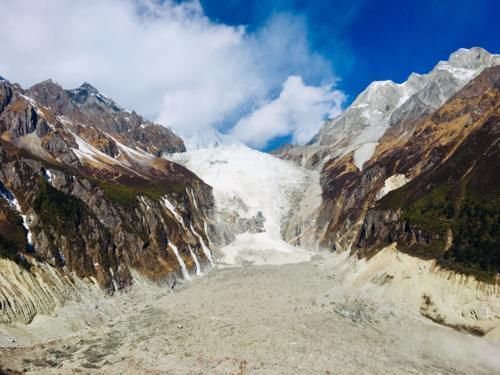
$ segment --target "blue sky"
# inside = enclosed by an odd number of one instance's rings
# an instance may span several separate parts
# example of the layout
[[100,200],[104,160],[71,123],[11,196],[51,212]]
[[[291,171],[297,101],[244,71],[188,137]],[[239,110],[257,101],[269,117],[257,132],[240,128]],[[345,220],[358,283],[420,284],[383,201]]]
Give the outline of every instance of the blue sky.
[[[499,29],[500,1],[490,0],[423,0],[419,1],[373,0],[277,0],[265,1],[243,0],[201,0],[206,14],[212,19],[229,24],[245,24],[251,29],[258,29],[275,13],[288,13],[303,20],[307,28],[307,36],[311,49],[326,57],[339,80],[337,87],[348,95],[346,104],[350,103],[371,81],[391,79],[396,82],[403,82],[411,72],[427,73],[439,60],[447,59],[450,53],[462,47],[480,46],[494,53],[500,53],[500,33]],[[272,149],[289,140],[291,136],[279,137],[268,144],[264,149]],[[305,82],[313,84],[318,82]]]
[[425,73],[460,47],[481,46],[494,53],[500,53],[498,22],[500,0],[421,0],[417,1],[373,0],[116,0],[94,1],[82,0],[24,1],[0,0],[0,47],[0,75],[26,86],[51,78],[66,88],[78,87],[82,82],[89,82],[123,106],[173,129],[186,139],[208,140],[214,129],[231,135],[251,147],[270,150],[285,142],[304,143],[311,139],[328,117],[335,117],[372,81],[389,79],[402,83],[411,72]]
[[417,1],[377,0],[270,0],[266,1],[244,0],[201,0],[205,12],[211,19],[234,25],[245,24],[251,29],[258,29],[273,14],[286,12],[298,17],[302,17],[307,26],[308,38],[312,49],[327,57],[334,71],[341,79],[338,85],[352,97],[359,94],[371,81],[391,79],[397,82],[404,81],[411,72],[427,72],[440,60],[447,58],[450,53],[460,48],[480,46],[494,53],[500,53],[500,29],[498,25],[500,12],[500,1],[492,0],[421,0]]

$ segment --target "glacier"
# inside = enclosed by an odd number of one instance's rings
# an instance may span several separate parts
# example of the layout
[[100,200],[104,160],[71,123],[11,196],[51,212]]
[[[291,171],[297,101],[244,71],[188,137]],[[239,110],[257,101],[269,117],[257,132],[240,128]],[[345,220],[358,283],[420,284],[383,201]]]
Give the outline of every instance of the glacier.
[[[185,153],[166,155],[169,160],[178,162],[194,172],[214,189],[215,202],[218,213],[223,214],[232,213],[236,217],[249,220],[262,214],[263,221],[263,231],[252,233],[243,230],[235,236],[234,240],[224,244],[219,251],[220,255],[217,261],[219,267],[247,264],[281,264],[308,261],[312,255],[310,251],[290,245],[282,239],[281,224],[291,208],[294,193],[302,190],[308,181],[307,177],[311,172],[290,162],[284,161],[262,152],[250,148],[237,142],[216,147],[194,149]],[[219,215],[220,221],[225,220]]]

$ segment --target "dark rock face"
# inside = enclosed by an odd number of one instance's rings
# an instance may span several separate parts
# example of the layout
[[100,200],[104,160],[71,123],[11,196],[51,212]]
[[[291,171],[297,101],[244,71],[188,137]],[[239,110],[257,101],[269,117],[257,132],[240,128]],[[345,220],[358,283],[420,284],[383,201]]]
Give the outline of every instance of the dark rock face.
[[[425,230],[402,218],[401,211],[390,210],[380,210],[372,209],[367,212],[357,240],[356,247],[361,253],[369,255],[374,249],[376,251],[381,244],[386,245],[397,242],[400,248],[411,248],[413,247],[423,249],[430,247],[433,243],[444,239],[439,235]],[[417,255],[425,255],[425,252],[421,252]],[[432,258],[431,253],[428,258]]]
[[[10,85],[5,84],[0,86],[0,109],[2,109],[0,116],[0,131],[10,131],[13,137],[17,138],[35,132],[39,126],[41,129],[40,133],[42,133],[45,126],[43,119],[40,118],[33,107],[28,102],[21,99],[19,93],[15,93]],[[10,106],[9,111],[3,111],[9,104]]]
[[155,281],[181,277],[182,262],[188,271],[194,273],[198,260],[202,267],[208,267],[211,257],[206,230],[210,230],[213,207],[212,189],[184,167],[155,156],[167,152],[184,151],[184,146],[181,140],[166,128],[146,121],[137,114],[127,112],[87,83],[76,90],[67,91],[51,81],[44,82],[26,91],[5,81],[0,81],[0,258],[9,258],[29,270],[31,263],[47,264],[64,273],[73,273],[80,278],[94,279],[102,287],[111,292],[131,284],[134,273]]

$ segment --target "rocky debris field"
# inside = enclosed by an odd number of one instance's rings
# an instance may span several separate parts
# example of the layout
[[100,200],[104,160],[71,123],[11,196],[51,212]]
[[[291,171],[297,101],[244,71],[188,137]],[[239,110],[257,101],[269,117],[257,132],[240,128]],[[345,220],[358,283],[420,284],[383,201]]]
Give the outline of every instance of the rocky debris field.
[[308,262],[275,266],[264,265],[213,270],[210,274],[174,288],[142,285],[115,297],[64,306],[52,317],[37,316],[30,326],[5,327],[0,334],[1,345],[0,356],[3,368],[35,374],[113,373],[132,374],[311,374],[357,373],[376,374],[492,374],[500,372],[500,347],[481,338],[470,336],[436,324],[416,313],[405,311],[381,300],[351,294],[344,286],[342,273],[336,273],[337,255],[322,253]]

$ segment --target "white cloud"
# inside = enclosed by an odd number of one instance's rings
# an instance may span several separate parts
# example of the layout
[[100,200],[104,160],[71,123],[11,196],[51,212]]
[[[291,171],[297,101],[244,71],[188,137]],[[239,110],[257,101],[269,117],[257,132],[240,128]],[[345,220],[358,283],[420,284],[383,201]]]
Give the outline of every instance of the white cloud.
[[326,117],[331,118],[336,116],[340,113],[342,104],[345,98],[342,92],[332,89],[332,85],[325,85],[318,87],[306,86],[300,76],[290,76],[286,81],[278,98],[263,105],[239,121],[231,132],[236,138],[254,147],[264,148],[273,138],[291,135],[294,143],[303,144],[310,140],[320,128]]
[[[321,78],[334,79],[328,63],[321,56],[310,51],[307,41],[307,30],[300,18],[284,15],[276,15],[261,29],[251,33],[243,27],[235,27],[213,22],[205,16],[198,1],[183,2],[147,0],[0,0],[0,75],[27,86],[51,77],[65,87],[76,87],[87,80],[121,104],[173,128],[181,134],[210,127],[227,127],[227,119],[236,119],[276,92],[290,75],[302,75],[307,82],[320,82]],[[324,92],[324,87],[316,89]],[[258,144],[249,139],[249,143]]]

